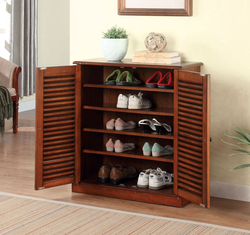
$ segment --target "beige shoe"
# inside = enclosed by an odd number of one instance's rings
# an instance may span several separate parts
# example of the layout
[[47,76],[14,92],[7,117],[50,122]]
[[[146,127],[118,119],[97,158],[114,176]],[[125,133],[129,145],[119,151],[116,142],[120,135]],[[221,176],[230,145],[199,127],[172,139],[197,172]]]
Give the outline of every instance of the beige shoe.
[[106,129],[108,129],[113,130],[115,127],[115,119],[113,119],[109,120],[106,124]]
[[115,152],[119,153],[132,150],[136,148],[135,147],[134,143],[123,143],[119,140],[116,140],[115,144],[114,145]]
[[130,121],[126,122],[121,119],[122,118],[117,118],[117,121],[116,119],[114,126],[115,124],[115,129],[117,130],[121,130],[132,129],[136,127],[136,123],[132,121]]
[[106,150],[110,152],[113,152],[114,150],[114,141],[113,143],[112,138],[110,138],[106,144]]

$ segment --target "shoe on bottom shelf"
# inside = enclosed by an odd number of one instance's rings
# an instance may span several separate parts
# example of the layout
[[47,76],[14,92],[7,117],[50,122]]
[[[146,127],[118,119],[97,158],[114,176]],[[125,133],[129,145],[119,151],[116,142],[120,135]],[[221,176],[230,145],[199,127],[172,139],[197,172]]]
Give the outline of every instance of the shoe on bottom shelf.
[[155,143],[152,148],[152,156],[154,157],[158,157],[166,155],[170,155],[173,154],[173,147],[169,146],[171,145],[165,145],[167,146],[163,147],[157,143]]
[[115,152],[119,153],[132,150],[135,149],[135,144],[133,143],[123,143],[119,140],[116,140],[114,146]]
[[106,183],[109,182],[110,174],[110,172],[112,168],[114,165],[110,163],[106,163],[108,164],[103,165],[100,169],[98,173],[98,181],[102,183]]
[[149,175],[157,171],[154,169],[148,169],[146,170],[145,170],[139,174],[138,178],[137,185],[139,188],[148,188],[149,186]]
[[155,171],[155,172],[149,175],[149,189],[156,190],[158,190],[164,188],[168,186],[173,185],[173,174],[170,174],[165,171]]
[[138,172],[136,168],[132,166],[126,167],[124,167],[120,164],[116,164],[116,165],[112,167],[110,174],[110,183],[115,184],[119,184],[124,182],[128,180],[134,179],[134,178],[138,177]]

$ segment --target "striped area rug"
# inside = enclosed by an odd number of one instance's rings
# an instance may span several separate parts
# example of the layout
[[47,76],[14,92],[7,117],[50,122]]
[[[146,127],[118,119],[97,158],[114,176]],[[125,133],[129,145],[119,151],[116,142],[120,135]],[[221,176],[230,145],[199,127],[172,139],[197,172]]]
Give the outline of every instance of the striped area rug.
[[147,235],[152,234],[182,235],[189,234],[196,234],[203,235],[207,234],[218,235],[237,235],[250,234],[250,231],[214,225],[183,220],[132,213],[81,205],[70,203],[60,202],[23,196],[0,192],[0,235],[11,234],[17,235],[26,234],[85,234],[89,235],[96,234],[106,234],[110,235],[115,234],[143,234]]

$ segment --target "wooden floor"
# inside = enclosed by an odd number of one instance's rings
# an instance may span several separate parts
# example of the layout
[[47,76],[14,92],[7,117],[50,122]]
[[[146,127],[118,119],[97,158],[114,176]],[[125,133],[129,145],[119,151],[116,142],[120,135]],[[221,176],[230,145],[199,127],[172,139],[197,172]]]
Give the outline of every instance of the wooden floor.
[[94,206],[120,210],[139,213],[196,221],[250,230],[250,203],[225,199],[215,198],[211,198],[211,209],[202,208],[198,205],[191,203],[183,208],[177,208],[157,205],[130,201],[110,198],[76,193],[71,193],[71,185],[60,186],[53,188],[36,191],[34,189],[34,176],[35,154],[35,112],[33,110],[20,113],[19,118],[19,130],[18,134],[13,134],[11,128],[11,120],[6,121],[6,130],[4,137],[0,137],[0,191],[5,192],[42,198],[75,203]]

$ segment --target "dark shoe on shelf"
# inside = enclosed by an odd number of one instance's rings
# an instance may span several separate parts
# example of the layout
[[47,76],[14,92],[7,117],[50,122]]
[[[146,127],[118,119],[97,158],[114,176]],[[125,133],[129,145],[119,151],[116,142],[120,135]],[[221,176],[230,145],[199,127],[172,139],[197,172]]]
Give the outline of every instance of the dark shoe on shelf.
[[107,77],[105,81],[106,85],[116,85],[116,80],[119,79],[120,75],[121,75],[121,71],[117,69],[118,70],[115,70]]
[[173,89],[173,80],[171,72],[167,72],[157,83],[157,87],[160,88],[169,89]]
[[162,73],[159,71],[155,72],[146,82],[146,86],[150,88],[156,88],[157,86],[158,81],[162,78]]
[[165,123],[161,123],[154,118],[152,120],[156,129],[158,135],[159,134],[161,133],[159,132],[169,132],[169,134],[172,130],[171,126]]
[[108,163],[106,164],[100,168],[99,172],[98,173],[98,181],[102,183],[106,183],[109,182],[110,174],[110,172],[112,168],[115,165]]
[[156,128],[153,122],[153,121],[147,119],[143,119],[139,121],[138,124],[141,128],[143,133],[145,133],[146,130],[152,131],[156,131]]
[[125,72],[122,72],[120,76],[116,81],[116,85],[121,86],[136,86],[141,84],[142,82],[134,76],[128,71],[123,71]]
[[112,168],[110,174],[110,183],[114,184],[118,184],[123,183],[128,180],[130,180],[138,177],[138,172],[136,168],[132,166],[130,166],[126,168],[124,167],[120,164],[117,164],[113,167]]

